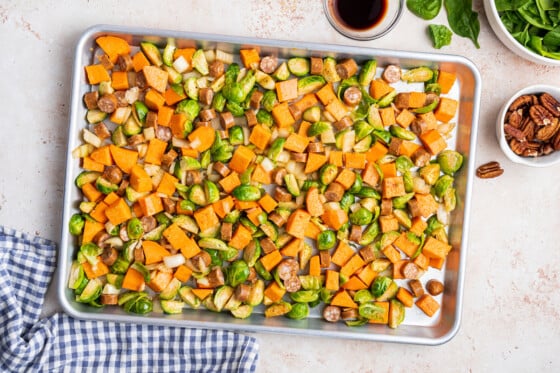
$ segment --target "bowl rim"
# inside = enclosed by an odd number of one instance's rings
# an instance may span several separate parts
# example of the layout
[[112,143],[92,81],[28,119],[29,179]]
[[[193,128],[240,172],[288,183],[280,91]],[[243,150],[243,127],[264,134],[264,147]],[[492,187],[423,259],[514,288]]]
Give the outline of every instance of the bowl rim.
[[547,92],[552,94],[556,97],[560,97],[560,86],[555,86],[547,84],[534,84],[520,89],[510,96],[510,98],[504,103],[499,112],[496,121],[496,133],[501,150],[506,156],[512,162],[532,167],[548,167],[560,163],[560,151],[556,151],[555,154],[551,154],[546,156],[532,158],[528,157],[522,157],[514,153],[505,139],[505,134],[503,128],[505,115],[509,107],[515,99],[524,94]]
[[[487,18],[491,15],[495,18],[495,22],[493,22],[489,19],[490,25],[496,35],[504,45],[521,57],[536,63],[539,63],[554,66],[560,66],[560,60],[557,60],[540,55],[526,47],[516,40],[505,27],[501,20],[494,0],[484,0]],[[498,27],[501,32],[501,36],[509,41],[510,45],[501,38],[495,27]],[[486,8],[489,7],[490,11]]]
[[323,9],[325,16],[330,24],[337,32],[346,37],[354,40],[363,41],[371,41],[382,37],[389,33],[398,23],[402,16],[404,12],[405,4],[405,0],[387,0],[390,1],[398,1],[398,7],[397,11],[390,22],[385,29],[380,32],[373,35],[362,36],[360,32],[349,32],[346,27],[342,26],[335,18],[335,16],[331,13],[330,4],[333,0],[322,0],[323,5]]

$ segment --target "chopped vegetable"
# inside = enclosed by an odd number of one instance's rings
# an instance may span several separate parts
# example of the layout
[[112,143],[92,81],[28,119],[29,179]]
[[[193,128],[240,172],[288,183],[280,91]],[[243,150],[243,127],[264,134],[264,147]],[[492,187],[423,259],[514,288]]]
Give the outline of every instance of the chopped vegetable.
[[[230,313],[237,318],[258,317],[252,311],[264,303],[266,317],[283,316],[297,321],[309,316],[310,308],[325,302],[327,311],[350,309],[358,316],[348,324],[383,323],[394,329],[404,320],[404,308],[417,306],[429,315],[438,307],[428,298],[417,299],[400,285],[406,269],[415,268],[422,274],[430,267],[441,268],[451,248],[444,225],[435,218],[456,208],[457,198],[454,183],[463,161],[461,154],[449,149],[437,126],[456,116],[459,102],[449,97],[432,98],[432,92],[450,93],[457,79],[454,74],[423,66],[399,71],[399,80],[408,84],[407,92],[398,92],[373,58],[360,65],[354,59],[292,57],[265,71],[260,70],[271,57],[261,55],[259,49],[243,48],[237,56],[192,47],[179,48],[171,38],[163,50],[149,42],[142,42],[139,51],[118,38],[97,42],[109,57],[131,54],[132,69],[145,77],[146,88],[129,88],[130,74],[96,65],[85,67],[94,95],[135,95],[111,114],[91,106],[83,123],[84,145],[74,151],[84,169],[74,181],[85,197],[68,223],[69,231],[81,245],[71,268],[68,284],[79,302],[109,306],[116,303],[127,311],[141,314],[152,312],[157,301],[165,314],[181,313],[185,306]],[[105,291],[118,296],[118,301],[100,297]],[[416,123],[426,123],[426,130],[416,131]],[[419,152],[429,157],[419,164]]]

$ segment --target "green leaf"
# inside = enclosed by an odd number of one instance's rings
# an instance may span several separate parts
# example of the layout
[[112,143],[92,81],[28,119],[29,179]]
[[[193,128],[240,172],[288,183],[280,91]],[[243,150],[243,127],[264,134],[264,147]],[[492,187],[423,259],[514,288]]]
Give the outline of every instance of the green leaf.
[[428,26],[429,33],[433,43],[434,48],[439,49],[450,44],[452,37],[452,33],[450,29],[444,25],[432,24]]
[[419,17],[426,20],[430,20],[436,17],[439,13],[441,9],[442,4],[442,0],[407,0],[406,4],[408,9],[414,14]]
[[452,31],[459,36],[466,37],[472,40],[476,48],[480,48],[478,41],[478,37],[480,30],[480,25],[478,17],[478,13],[472,10],[472,0],[444,0],[444,4],[446,9],[449,25]]

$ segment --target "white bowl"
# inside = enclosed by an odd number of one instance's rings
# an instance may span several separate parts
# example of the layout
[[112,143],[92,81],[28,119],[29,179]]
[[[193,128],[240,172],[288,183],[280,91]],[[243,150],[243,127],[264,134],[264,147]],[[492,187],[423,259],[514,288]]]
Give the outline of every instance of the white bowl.
[[484,0],[484,7],[489,22],[494,32],[500,41],[513,52],[519,56],[525,59],[539,64],[543,64],[553,66],[560,66],[560,61],[542,56],[530,50],[520,43],[510,34],[501,21],[495,4],[495,0]]
[[505,116],[510,106],[516,98],[523,95],[530,94],[536,94],[546,92],[552,95],[556,100],[560,101],[560,87],[548,85],[540,84],[526,87],[518,91],[506,102],[504,104],[498,114],[496,122],[496,134],[501,149],[508,159],[509,159],[513,162],[533,167],[545,167],[554,165],[560,163],[560,151],[555,151],[550,154],[536,157],[523,157],[518,155],[513,152],[505,138],[505,134],[503,129],[504,125]]

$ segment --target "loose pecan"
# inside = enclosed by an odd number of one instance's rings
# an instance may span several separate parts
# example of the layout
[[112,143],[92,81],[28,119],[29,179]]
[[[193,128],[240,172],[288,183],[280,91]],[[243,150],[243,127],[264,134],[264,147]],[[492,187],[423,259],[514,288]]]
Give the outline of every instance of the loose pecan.
[[560,117],[560,102],[557,101],[553,96],[548,93],[542,93],[539,99],[541,104],[541,105],[545,107],[550,113],[556,117]]
[[551,124],[554,117],[551,112],[547,110],[544,106],[540,105],[532,105],[529,110],[529,114],[534,123],[539,126],[546,126]]
[[476,171],[476,175],[480,178],[492,178],[497,177],[503,174],[504,170],[503,170],[498,162],[494,161],[493,161],[482,165],[478,167]]
[[514,100],[512,104],[510,105],[509,110],[515,111],[516,110],[524,106],[530,105],[533,101],[531,96],[529,95],[523,95]]

